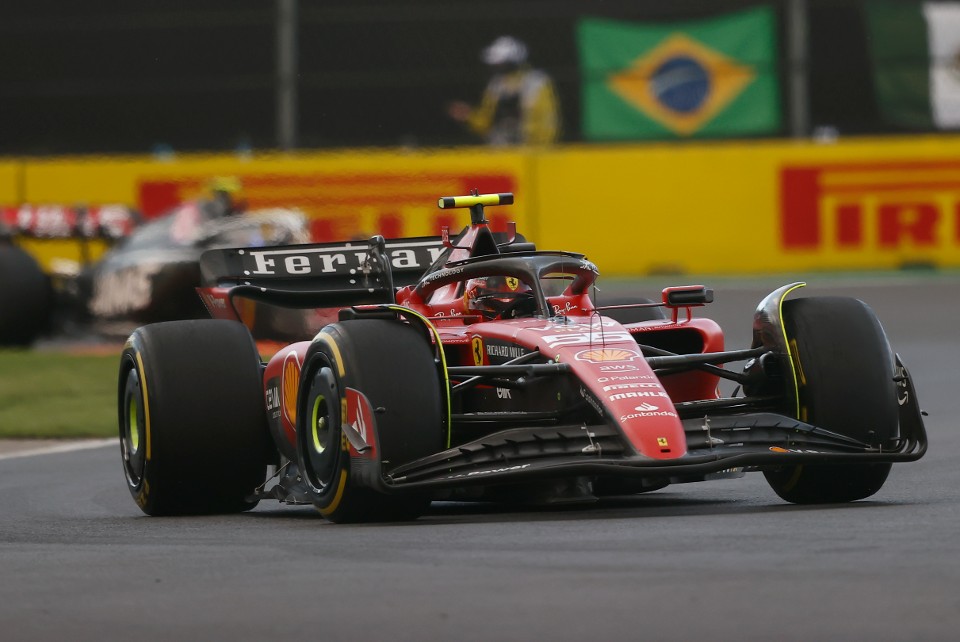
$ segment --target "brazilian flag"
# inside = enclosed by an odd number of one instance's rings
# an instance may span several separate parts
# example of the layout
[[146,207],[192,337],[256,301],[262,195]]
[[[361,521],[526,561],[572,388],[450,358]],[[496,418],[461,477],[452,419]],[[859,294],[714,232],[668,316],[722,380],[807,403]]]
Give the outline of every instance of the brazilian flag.
[[761,7],[712,19],[668,24],[631,23],[601,19],[583,19],[576,25],[582,75],[582,127],[585,138],[596,140],[619,140],[703,136],[708,137],[747,135],[776,132],[780,126],[774,14],[770,7]]

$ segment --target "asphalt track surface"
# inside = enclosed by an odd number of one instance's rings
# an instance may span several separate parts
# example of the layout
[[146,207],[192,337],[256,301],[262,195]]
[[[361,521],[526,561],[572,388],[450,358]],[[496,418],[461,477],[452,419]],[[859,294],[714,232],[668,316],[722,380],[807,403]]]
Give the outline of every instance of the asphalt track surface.
[[[310,509],[263,504],[250,514],[208,518],[148,518],[139,512],[125,489],[116,446],[0,460],[0,640],[248,640],[286,637],[328,640],[574,640],[597,639],[664,640],[960,640],[960,433],[956,421],[960,274],[919,277],[890,275],[857,279],[824,278],[806,294],[850,294],[869,302],[879,314],[894,346],[913,373],[927,420],[932,450],[919,463],[896,465],[885,487],[871,499],[847,505],[800,507],[782,503],[759,476],[672,487],[650,494],[578,508],[525,510],[439,503],[421,520],[408,524],[349,526],[327,524]],[[747,344],[753,307],[777,282],[715,282],[718,298],[709,313],[728,330],[728,348]],[[648,295],[667,283],[647,279],[638,285]],[[607,285],[610,293],[629,286],[618,281]]]

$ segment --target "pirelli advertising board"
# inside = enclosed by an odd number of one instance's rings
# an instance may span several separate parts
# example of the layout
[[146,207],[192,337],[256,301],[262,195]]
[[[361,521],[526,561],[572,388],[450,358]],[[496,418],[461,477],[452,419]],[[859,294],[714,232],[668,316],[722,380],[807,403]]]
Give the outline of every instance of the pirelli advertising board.
[[438,210],[436,197],[466,193],[475,187],[482,192],[515,192],[516,205],[487,209],[495,230],[503,230],[510,219],[540,248],[580,251],[598,264],[604,274],[796,272],[814,270],[894,269],[909,266],[960,267],[960,137],[937,136],[816,143],[811,141],[560,146],[543,151],[470,149],[434,151],[392,151],[263,156],[243,159],[229,156],[188,156],[165,161],[141,158],[25,160],[0,170],[0,196],[36,204],[92,202],[126,203],[151,216],[203,193],[209,178],[225,174],[241,178],[248,208],[297,207],[309,215],[314,239],[323,242],[354,239],[376,233],[391,237],[436,235],[444,224],[456,231],[466,223],[457,210]]
[[22,169],[21,164],[14,161],[0,161],[0,203],[6,203],[13,204],[20,196],[18,192],[21,185],[20,177]]
[[[27,199],[33,202],[123,202],[135,205],[147,218],[158,216],[186,200],[205,197],[211,177],[225,176],[239,178],[243,187],[240,196],[250,210],[273,208],[299,208],[311,218],[311,231],[316,241],[350,240],[378,233],[388,237],[438,235],[443,224],[457,231],[468,222],[462,213],[438,210],[437,196],[463,194],[474,188],[491,192],[523,192],[531,189],[526,183],[527,161],[520,153],[481,151],[449,151],[433,153],[367,152],[256,156],[250,159],[227,156],[191,156],[165,161],[142,159],[64,159],[30,164],[27,171]],[[505,230],[508,216],[525,222],[526,210],[523,206],[489,210],[495,231]]]
[[544,157],[538,167],[539,242],[560,246],[576,245],[607,273],[746,273],[809,270],[895,269],[915,266],[960,267],[960,136],[891,140],[865,140],[819,144],[814,142],[734,144],[566,149]]
[[925,251],[956,244],[960,238],[956,224],[960,215],[960,157],[955,161],[922,161],[835,163],[784,166],[780,173],[781,243],[786,250],[816,250],[825,248],[838,252],[872,248],[880,252],[918,250],[918,256]]

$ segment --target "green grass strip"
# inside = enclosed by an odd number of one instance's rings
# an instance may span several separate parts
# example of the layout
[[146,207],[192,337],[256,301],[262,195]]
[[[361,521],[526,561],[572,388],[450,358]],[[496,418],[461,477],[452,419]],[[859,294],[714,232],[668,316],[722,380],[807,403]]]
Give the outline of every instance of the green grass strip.
[[119,355],[70,355],[62,353],[35,351],[0,350],[0,438],[53,438],[108,437],[117,435],[116,401]]

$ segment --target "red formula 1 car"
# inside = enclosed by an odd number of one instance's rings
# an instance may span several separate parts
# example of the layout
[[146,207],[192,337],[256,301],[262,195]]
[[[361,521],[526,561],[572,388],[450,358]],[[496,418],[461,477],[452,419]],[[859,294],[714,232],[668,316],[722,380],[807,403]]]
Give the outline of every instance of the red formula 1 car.
[[[882,487],[892,463],[917,460],[927,450],[923,421],[911,380],[870,308],[855,298],[787,298],[803,284],[785,285],[762,300],[755,314],[753,346],[727,352],[719,325],[690,312],[712,301],[712,291],[700,285],[666,288],[660,302],[635,303],[631,322],[622,322],[625,308],[596,308],[590,294],[599,271],[582,254],[538,251],[514,231],[494,235],[484,219],[484,207],[513,203],[509,193],[440,198],[440,208],[469,208],[471,223],[455,238],[439,237],[208,251],[201,260],[205,285],[199,293],[215,319],[154,324],[135,330],[123,351],[119,376],[119,422],[124,471],[130,491],[143,511],[152,515],[244,511],[263,499],[312,504],[334,522],[411,519],[436,499],[540,503],[583,500],[655,490],[668,485],[762,472],[778,496],[795,503],[845,502],[868,497]],[[282,348],[264,364],[234,302],[238,297],[303,309],[333,308],[333,318],[312,338]],[[736,382],[737,393],[722,397],[720,380]]]

